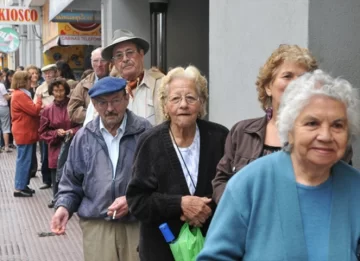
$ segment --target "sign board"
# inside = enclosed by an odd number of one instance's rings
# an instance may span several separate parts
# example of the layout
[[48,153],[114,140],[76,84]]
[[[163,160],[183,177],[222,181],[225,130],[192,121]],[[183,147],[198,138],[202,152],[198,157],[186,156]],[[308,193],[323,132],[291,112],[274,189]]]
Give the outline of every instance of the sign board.
[[12,28],[6,27],[0,29],[0,52],[7,53],[11,53],[17,50],[19,46],[20,43],[19,36],[18,32]]
[[101,36],[85,35],[60,35],[60,44],[63,45],[93,45],[98,46],[96,45],[101,45]]
[[66,8],[69,4],[73,2],[73,0],[50,0],[49,3],[49,21],[46,22],[48,22],[50,21],[57,15]]
[[101,12],[99,11],[66,11],[66,10],[59,13],[53,20],[52,18],[52,22],[57,22],[62,23],[66,22],[73,23],[101,23]]
[[8,7],[0,6],[0,24],[9,24],[13,25],[18,24],[39,24],[40,12],[41,11],[37,8],[32,8],[12,7]]

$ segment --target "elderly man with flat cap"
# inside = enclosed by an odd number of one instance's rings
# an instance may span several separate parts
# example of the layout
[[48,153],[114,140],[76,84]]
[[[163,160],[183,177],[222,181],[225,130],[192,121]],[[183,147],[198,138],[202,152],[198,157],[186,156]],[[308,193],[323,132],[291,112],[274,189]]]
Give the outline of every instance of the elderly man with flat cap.
[[80,218],[80,224],[83,234],[83,242],[85,261],[114,260],[125,261],[140,260],[136,249],[139,241],[139,224],[136,220],[128,211],[128,207],[125,195],[126,189],[131,176],[131,168],[138,139],[143,132],[151,127],[150,123],[142,117],[137,116],[128,109],[129,95],[125,90],[127,83],[124,79],[112,77],[105,77],[97,82],[89,91],[89,95],[99,115],[92,121],[79,130],[73,139],[60,183],[55,205],[56,211],[51,222],[51,230],[58,235],[65,233],[66,224],[73,213],[76,212]]
[[152,125],[156,125],[162,122],[163,120],[160,106],[158,102],[158,89],[160,85],[161,79],[164,75],[158,70],[154,68],[147,70],[144,67],[144,57],[149,49],[149,43],[144,39],[135,35],[130,31],[119,29],[114,32],[113,42],[102,50],[102,55],[103,59],[110,61],[114,64],[119,76],[127,81],[127,91],[130,97],[128,108],[136,114],[147,119]]
[[[48,86],[52,80],[56,78],[57,70],[56,64],[50,64],[41,68],[41,70],[44,75],[45,80],[36,90],[34,98],[34,102],[36,105],[38,97],[42,97],[42,101],[43,107],[47,106],[53,103],[54,99],[53,95],[50,95],[48,91]],[[51,188],[52,181],[51,178],[51,172],[48,166],[48,146],[44,141],[40,141],[41,150],[41,156],[42,162],[41,169],[43,184],[39,189],[44,189]]]

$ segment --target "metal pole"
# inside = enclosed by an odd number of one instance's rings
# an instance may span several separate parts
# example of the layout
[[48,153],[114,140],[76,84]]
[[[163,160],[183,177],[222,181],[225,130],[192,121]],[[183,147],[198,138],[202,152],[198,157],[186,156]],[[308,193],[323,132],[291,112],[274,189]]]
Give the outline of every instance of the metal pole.
[[167,54],[166,31],[166,16],[168,4],[168,0],[149,0],[150,5],[151,25],[151,65],[157,67],[161,70],[166,73],[167,71]]

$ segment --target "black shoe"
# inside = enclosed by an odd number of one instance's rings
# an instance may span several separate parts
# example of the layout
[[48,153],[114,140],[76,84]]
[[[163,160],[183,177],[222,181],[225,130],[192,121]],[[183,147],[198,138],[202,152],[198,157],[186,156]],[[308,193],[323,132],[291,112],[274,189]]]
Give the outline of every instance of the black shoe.
[[32,193],[29,193],[23,190],[19,191],[14,191],[14,197],[32,197]]
[[27,186],[26,186],[24,190],[22,190],[28,193],[35,194],[35,190]]
[[48,208],[54,208],[55,202],[56,201],[52,200],[48,203]]
[[40,187],[38,188],[42,190],[46,189],[51,188],[51,185],[47,184],[45,184]]

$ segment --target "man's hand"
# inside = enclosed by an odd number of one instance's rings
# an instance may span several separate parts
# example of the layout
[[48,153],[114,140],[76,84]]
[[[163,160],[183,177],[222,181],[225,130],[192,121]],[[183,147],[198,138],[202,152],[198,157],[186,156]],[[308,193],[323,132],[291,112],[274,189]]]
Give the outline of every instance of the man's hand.
[[211,208],[207,205],[211,202],[211,198],[192,196],[183,196],[181,202],[181,206],[183,213],[183,215],[179,218],[183,221],[187,221],[190,225],[194,226],[201,227],[203,223],[205,223],[207,219],[211,216],[212,212]]
[[65,234],[66,226],[69,219],[69,214],[68,210],[64,207],[60,206],[56,211],[52,218],[51,223],[51,231],[57,235],[60,235]]
[[[121,197],[116,198],[114,202],[108,207],[108,210],[107,215],[113,218],[113,219],[117,219],[122,217],[128,214],[128,206],[127,201],[125,196],[121,196]],[[114,215],[115,212],[115,217]]]

